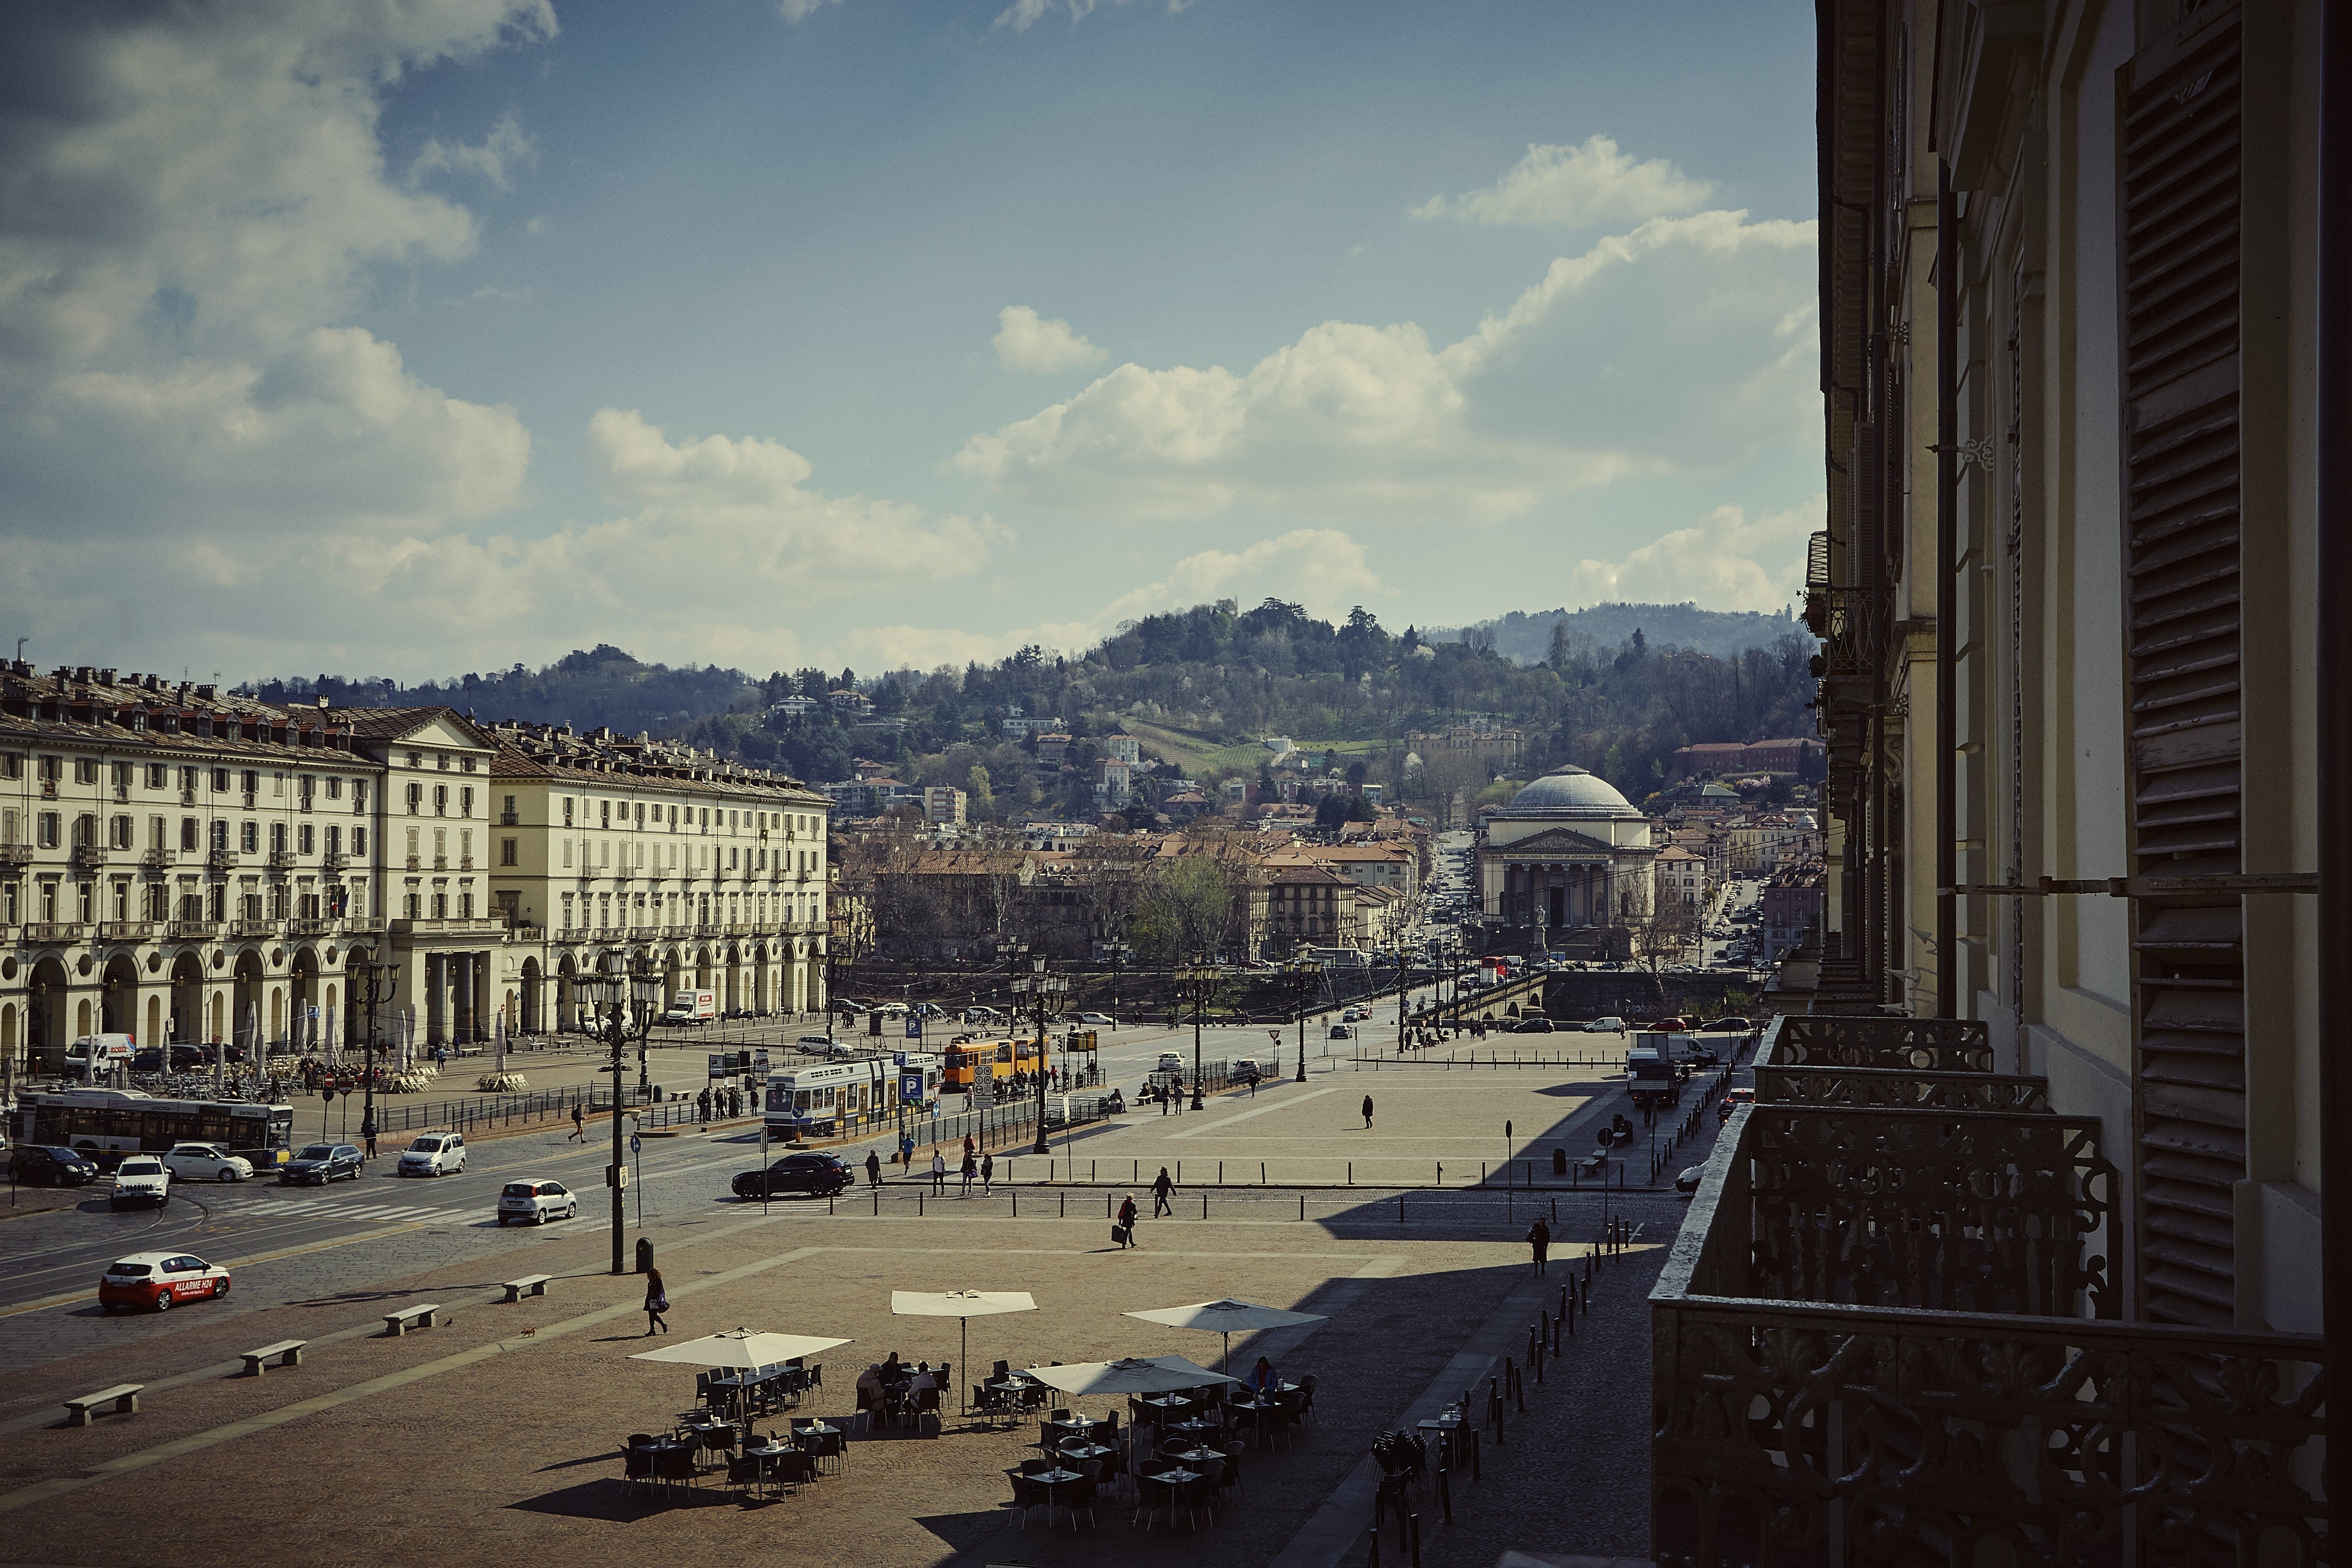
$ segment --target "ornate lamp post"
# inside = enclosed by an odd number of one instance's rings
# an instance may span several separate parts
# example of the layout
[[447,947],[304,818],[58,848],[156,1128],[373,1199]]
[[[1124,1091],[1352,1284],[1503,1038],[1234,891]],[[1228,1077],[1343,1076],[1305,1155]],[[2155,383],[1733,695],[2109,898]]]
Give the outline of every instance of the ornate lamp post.
[[[1035,1092],[1037,1110],[1035,1134],[1030,1152],[1039,1155],[1050,1154],[1045,1124],[1047,1100],[1045,1067],[1049,1057],[1048,1016],[1053,997],[1068,992],[1069,983],[1066,977],[1046,974],[1047,958],[1039,954],[1031,959],[1031,974],[1013,982],[1010,989],[1015,995],[1033,994],[1035,1000],[1035,1021],[1038,1049],[1035,1077]],[[1003,950],[1018,957],[1027,953],[1029,944],[1014,942]]]
[[[625,1273],[625,1174],[626,1166],[623,1110],[627,1047],[634,1038],[641,1047],[649,1034],[660,997],[662,976],[640,964],[626,973],[597,973],[580,977],[574,984],[590,994],[583,1031],[611,1051],[610,1069],[613,1078],[612,1157],[606,1182],[612,1197],[611,1271],[615,1276]],[[597,992],[609,992],[609,1000],[601,1007],[594,999]]]
[[1294,1010],[1298,1031],[1298,1058],[1296,1081],[1304,1084],[1307,1080],[1304,1022],[1307,1003],[1320,982],[1324,967],[1318,960],[1307,958],[1295,960],[1287,966],[1297,989],[1297,1002]]
[[1196,1111],[1204,1109],[1202,1094],[1202,1033],[1205,1001],[1223,977],[1216,964],[1195,962],[1179,967],[1174,973],[1180,995],[1188,996],[1192,1003],[1195,1048],[1195,1060],[1190,1109]]
[[[363,986],[363,993],[357,1000],[365,1009],[368,1022],[364,1042],[363,1100],[363,1130],[374,1127],[373,1102],[375,1077],[373,1057],[377,1043],[376,1015],[380,1005],[391,1000],[397,980],[399,964],[372,960],[364,964],[346,966],[346,987],[355,980]],[[220,1054],[225,1058],[226,1052],[224,1047]]]
[[1122,965],[1132,959],[1134,948],[1124,942],[1113,942],[1102,944],[1102,950],[1111,967],[1113,984],[1112,1028],[1117,1029],[1120,1014],[1120,995],[1119,974]]

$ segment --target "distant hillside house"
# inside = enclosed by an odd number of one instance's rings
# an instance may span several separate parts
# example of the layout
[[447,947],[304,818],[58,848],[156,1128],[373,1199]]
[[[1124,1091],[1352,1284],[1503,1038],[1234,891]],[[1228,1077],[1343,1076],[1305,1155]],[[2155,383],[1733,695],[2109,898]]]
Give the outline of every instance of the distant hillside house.
[[1775,773],[1793,775],[1801,781],[1817,779],[1825,773],[1826,746],[1822,741],[1805,738],[1778,738],[1748,742],[1701,742],[1677,749],[1669,759],[1669,783],[1712,773],[1719,777],[1746,773]]

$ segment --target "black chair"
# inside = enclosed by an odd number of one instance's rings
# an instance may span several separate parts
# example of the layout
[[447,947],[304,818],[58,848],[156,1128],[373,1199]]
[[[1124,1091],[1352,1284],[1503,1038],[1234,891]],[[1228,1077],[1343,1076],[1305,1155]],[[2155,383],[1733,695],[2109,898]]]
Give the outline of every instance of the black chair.
[[991,1381],[1003,1382],[1008,1379],[1010,1375],[1009,1361],[1000,1360],[994,1363]]
[[1045,1489],[1021,1471],[1012,1471],[1007,1473],[1013,1489],[1013,1500],[1011,1506],[1018,1510],[1020,1525],[1025,1530],[1026,1514],[1034,1507],[1046,1506],[1050,1510],[1050,1500]]
[[1318,1379],[1315,1374],[1308,1374],[1300,1379],[1297,1414],[1300,1419],[1309,1420],[1314,1419],[1314,1403]]
[[727,1471],[727,1483],[731,1488],[747,1492],[759,1489],[765,1479],[762,1462],[759,1458],[751,1457],[738,1457],[730,1459]]
[[1245,1493],[1241,1479],[1241,1458],[1238,1450],[1229,1452],[1222,1458],[1221,1469],[1214,1489],[1219,1492],[1230,1490]]
[[1074,1531],[1076,1526],[1076,1514],[1083,1509],[1091,1523],[1098,1527],[1095,1508],[1098,1485],[1097,1479],[1090,1476],[1076,1482],[1066,1483],[1056,1489],[1057,1499],[1069,1512]]
[[1214,1504],[1228,1468],[1227,1461],[1222,1457],[1200,1462],[1194,1468],[1199,1479],[1190,1485],[1198,1491],[1201,1506],[1213,1517]]
[[830,1458],[835,1460],[836,1471],[846,1471],[846,1440],[838,1430],[821,1434],[796,1429],[794,1436],[795,1444],[814,1461]]
[[666,1489],[674,1485],[682,1485],[691,1490],[698,1479],[697,1450],[691,1447],[680,1445],[652,1451],[655,1481]]
[[1184,1506],[1180,1485],[1163,1479],[1158,1475],[1139,1471],[1136,1477],[1136,1519],[1149,1531],[1153,1516],[1163,1510],[1167,1510],[1171,1525],[1174,1513],[1179,1507]]
[[655,1468],[656,1451],[633,1442],[624,1451],[625,1470],[623,1479],[625,1489],[634,1487],[653,1488],[656,1483]]

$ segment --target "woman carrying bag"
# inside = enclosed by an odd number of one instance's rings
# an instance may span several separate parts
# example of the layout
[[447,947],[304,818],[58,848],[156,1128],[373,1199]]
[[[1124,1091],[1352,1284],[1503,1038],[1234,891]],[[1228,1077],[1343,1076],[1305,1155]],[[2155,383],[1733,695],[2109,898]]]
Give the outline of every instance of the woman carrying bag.
[[644,1306],[649,1320],[646,1336],[669,1331],[663,1315],[670,1309],[662,1275],[657,1268],[649,1268]]

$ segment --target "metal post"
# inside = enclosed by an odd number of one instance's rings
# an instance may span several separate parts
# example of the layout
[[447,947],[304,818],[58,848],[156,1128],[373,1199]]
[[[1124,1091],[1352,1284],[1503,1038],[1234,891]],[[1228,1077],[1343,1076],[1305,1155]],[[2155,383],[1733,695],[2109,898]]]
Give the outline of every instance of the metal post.
[[1935,810],[1936,814],[1935,1008],[1939,1017],[1957,1016],[1958,978],[1956,867],[1957,807],[1956,728],[1958,601],[1957,589],[1958,451],[1958,207],[1948,161],[1937,160],[1937,229],[1936,257],[1937,385],[1936,605]]
[[[2352,620],[2345,611],[2352,600],[2352,458],[2342,435],[2352,421],[2352,303],[2338,284],[2317,291],[2315,458],[2316,571],[2316,800],[2336,802],[2352,781]],[[2323,1327],[2331,1362],[2352,1351],[2352,1067],[2340,1048],[2322,1048],[2319,1068]],[[2329,0],[2321,12],[2316,277],[2338,277],[2352,256],[2352,0]],[[2352,826],[2341,810],[2324,808],[2317,813],[2318,957],[2321,973],[2341,973],[2352,950]],[[2352,1499],[2352,1399],[2330,1404],[2325,1463],[2326,1496]],[[2342,1041],[2352,1010],[2340,984],[2318,984],[2318,1039]]]

